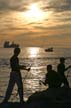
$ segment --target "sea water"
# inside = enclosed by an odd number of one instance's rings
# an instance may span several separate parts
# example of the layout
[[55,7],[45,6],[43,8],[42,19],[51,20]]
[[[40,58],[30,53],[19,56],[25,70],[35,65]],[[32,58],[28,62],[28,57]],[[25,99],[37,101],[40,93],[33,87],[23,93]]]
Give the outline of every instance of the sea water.
[[[26,65],[26,66],[31,68],[31,70],[29,72],[25,70],[21,70],[23,84],[24,94],[24,99],[27,100],[30,95],[37,91],[42,91],[48,88],[48,86],[45,87],[42,83],[40,86],[39,81],[40,80],[44,81],[45,79],[45,75],[47,71],[46,68],[47,65],[50,64],[54,67],[52,68],[57,71],[57,66],[59,62],[59,58],[61,57],[65,57],[66,59],[65,63],[66,67],[69,65],[71,65],[71,49],[69,48],[55,48],[54,47],[53,52],[45,52],[45,48],[35,47],[22,47],[21,50],[21,54],[20,52],[19,58],[20,64],[22,64]],[[13,50],[15,49],[12,48],[0,48],[0,102],[2,101],[5,95],[5,94],[8,84],[11,70],[10,65],[10,58],[13,54]],[[17,85],[15,85],[15,86],[12,93],[11,97],[9,101],[19,101],[19,97],[17,93]],[[65,72],[65,74],[69,82],[70,88],[71,86],[71,69],[69,69],[69,70]]]

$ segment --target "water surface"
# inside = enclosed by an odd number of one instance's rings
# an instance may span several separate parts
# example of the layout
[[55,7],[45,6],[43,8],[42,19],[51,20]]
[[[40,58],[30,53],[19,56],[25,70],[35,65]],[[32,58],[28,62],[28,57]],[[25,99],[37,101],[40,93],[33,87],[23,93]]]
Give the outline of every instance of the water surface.
[[[39,80],[43,80],[44,82],[45,75],[47,71],[46,72],[46,67],[48,64],[52,64],[53,65],[53,69],[57,70],[57,64],[59,63],[59,59],[60,57],[64,57],[66,58],[66,62],[65,63],[66,67],[71,64],[71,49],[69,48],[58,48],[57,50],[55,47],[53,52],[45,52],[45,48],[33,47],[22,47],[21,50],[21,52],[19,56],[20,64],[23,64],[27,66],[27,67],[31,67],[31,68],[30,72],[25,71],[23,70],[21,71],[23,83],[24,93],[24,99],[27,100],[30,95],[36,91],[41,91],[47,88],[43,85],[41,85],[39,84]],[[0,103],[4,97],[7,87],[9,79],[10,71],[11,73],[10,64],[10,60],[9,62],[11,55],[12,57],[13,52],[13,49],[11,48],[0,48]],[[10,99],[10,101],[19,101],[19,96],[17,95],[16,97],[17,90],[17,86],[15,85],[12,95]],[[68,73],[68,77],[67,78],[69,82],[69,83],[71,87],[71,71],[70,69],[64,74],[67,75]]]

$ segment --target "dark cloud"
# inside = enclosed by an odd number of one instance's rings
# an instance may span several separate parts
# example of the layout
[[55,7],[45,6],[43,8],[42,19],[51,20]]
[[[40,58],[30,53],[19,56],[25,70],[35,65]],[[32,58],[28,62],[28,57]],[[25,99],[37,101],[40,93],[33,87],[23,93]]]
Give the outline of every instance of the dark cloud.
[[71,10],[71,0],[49,0],[51,1],[47,3],[47,6],[46,4],[44,8],[43,6],[43,8],[45,11],[50,10],[58,12],[66,11]]
[[28,3],[35,2],[43,2],[42,8],[46,11],[49,10],[53,10],[58,12],[62,11],[71,10],[71,0],[45,0],[47,1],[41,0],[26,0],[28,1],[24,0],[0,0],[0,10],[9,10],[22,11],[26,10],[27,8]]
[[5,10],[3,11],[8,10],[9,10],[22,11],[23,9],[23,11],[26,10],[26,4],[22,1],[24,0],[0,0],[0,10]]
[[4,1],[0,0],[0,10],[8,8],[8,6],[7,2],[6,2],[3,0]]

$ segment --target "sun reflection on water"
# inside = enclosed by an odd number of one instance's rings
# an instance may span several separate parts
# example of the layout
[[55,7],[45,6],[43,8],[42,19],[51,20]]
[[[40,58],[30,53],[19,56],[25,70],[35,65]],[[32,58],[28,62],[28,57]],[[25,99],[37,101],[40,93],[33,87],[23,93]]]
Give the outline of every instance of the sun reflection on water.
[[39,48],[30,48],[28,49],[29,57],[37,57],[39,52]]

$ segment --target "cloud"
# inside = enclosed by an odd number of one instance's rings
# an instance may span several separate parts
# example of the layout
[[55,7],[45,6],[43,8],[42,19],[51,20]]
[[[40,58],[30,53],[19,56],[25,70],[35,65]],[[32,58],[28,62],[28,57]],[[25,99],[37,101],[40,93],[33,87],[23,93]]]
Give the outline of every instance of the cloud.
[[51,1],[47,2],[47,6],[46,4],[45,7],[42,8],[47,11],[48,10],[53,10],[57,12],[61,12],[71,10],[71,0],[49,0]]
[[42,4],[42,9],[45,11],[49,10],[53,10],[59,12],[64,11],[71,10],[71,0],[45,0],[47,1],[41,0],[26,0],[28,1],[24,0],[0,0],[0,10],[12,10],[19,11],[23,11],[27,9],[27,5],[30,3],[35,2],[41,2]]
[[[54,42],[55,43],[60,44],[67,41],[67,42],[71,43],[70,41],[71,41],[71,23],[71,0],[40,0],[0,0],[0,27],[1,25],[0,32],[0,37],[4,39],[11,39],[20,41],[28,45],[44,45],[46,46],[49,42],[49,44]],[[21,12],[20,11],[24,11],[28,9],[28,4],[33,2],[42,2],[38,4],[42,4],[41,7],[46,14],[47,15],[49,11],[53,11],[50,17],[47,16],[47,17],[45,21],[43,22],[26,22],[26,20],[24,16],[19,16],[22,14],[17,14]],[[4,10],[15,11],[19,11],[19,12],[7,12]],[[1,15],[2,12],[4,12],[5,13]]]
[[23,10],[23,12],[26,8],[26,5],[23,0],[0,0],[0,10],[5,10],[3,11],[8,10],[12,10],[19,11]]

